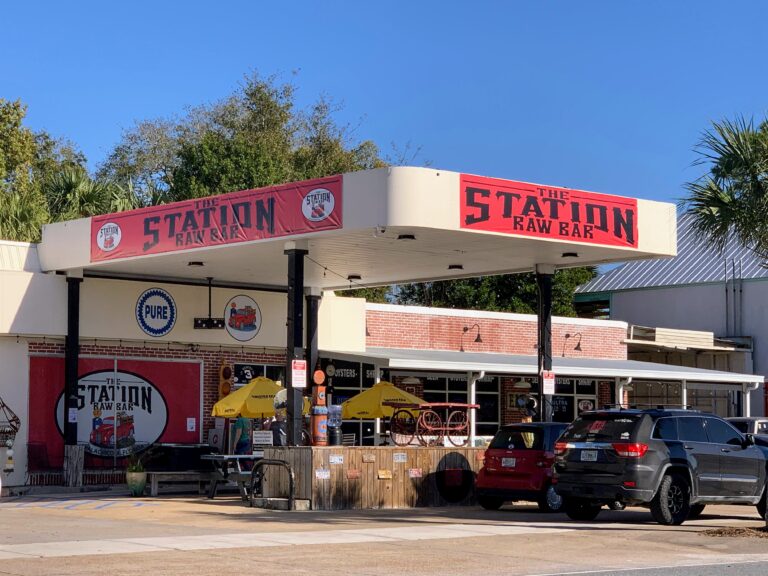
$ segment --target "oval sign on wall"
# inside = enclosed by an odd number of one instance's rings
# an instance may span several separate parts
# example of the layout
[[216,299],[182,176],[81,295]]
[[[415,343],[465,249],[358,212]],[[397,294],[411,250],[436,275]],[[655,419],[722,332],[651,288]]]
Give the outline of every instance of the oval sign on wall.
[[175,324],[177,315],[176,305],[170,293],[160,288],[151,288],[142,293],[137,300],[136,309],[136,319],[141,329],[146,333],[154,337],[160,337],[169,333],[173,328]]
[[[124,371],[100,370],[82,376],[78,382],[78,444],[85,445],[86,452],[95,456],[108,458],[115,457],[121,458],[145,449],[157,441],[163,433],[167,425],[168,417],[167,405],[161,393],[152,383],[138,375]],[[62,392],[57,402],[56,415],[59,429],[63,431],[64,423],[64,396]]]
[[239,295],[230,299],[225,307],[224,314],[226,329],[231,336],[239,341],[248,341],[254,338],[258,333],[261,327],[262,322],[262,318],[260,309],[256,302],[250,297],[245,295]]
[[316,188],[309,192],[305,197],[302,203],[302,213],[306,219],[314,222],[318,222],[326,219],[332,214],[335,207],[335,198],[333,194],[330,190],[323,188]]

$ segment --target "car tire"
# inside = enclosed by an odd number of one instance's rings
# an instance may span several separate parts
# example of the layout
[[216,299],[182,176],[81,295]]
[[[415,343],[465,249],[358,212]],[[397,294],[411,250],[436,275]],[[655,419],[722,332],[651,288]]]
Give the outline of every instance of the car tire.
[[768,495],[768,483],[763,491],[762,497],[756,507],[761,519],[766,519],[766,515],[767,501],[766,499]]
[[560,512],[563,507],[563,498],[555,492],[554,486],[550,485],[547,485],[542,493],[541,493],[537,502],[540,511],[547,513],[553,513]]
[[478,502],[480,506],[486,510],[497,510],[501,508],[504,502],[501,498],[489,496],[478,496]]
[[690,486],[683,476],[674,473],[665,475],[650,505],[651,514],[655,521],[663,525],[680,525],[688,518],[690,510]]
[[622,502],[616,500],[608,504],[608,508],[611,510],[616,511],[621,511],[625,509],[626,505]]
[[587,500],[575,498],[563,498],[563,508],[568,517],[573,520],[582,521],[590,521],[595,519],[601,511],[601,504],[595,504]]
[[690,504],[690,510],[688,515],[688,519],[695,519],[700,517],[704,510],[706,506],[705,504]]

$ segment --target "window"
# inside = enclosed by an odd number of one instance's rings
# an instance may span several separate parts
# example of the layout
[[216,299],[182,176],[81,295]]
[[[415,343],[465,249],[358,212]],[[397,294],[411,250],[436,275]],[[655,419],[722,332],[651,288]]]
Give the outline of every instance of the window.
[[492,440],[489,446],[490,449],[517,450],[543,450],[543,431],[541,428],[518,426],[520,427],[506,427],[499,430]]
[[748,433],[749,431],[749,426],[747,422],[743,421],[732,421],[731,424],[742,433]]
[[724,421],[714,418],[706,418],[706,431],[710,442],[720,444],[727,444],[740,446],[742,443],[742,437],[734,428]]
[[599,442],[607,442],[630,441],[641,417],[633,415],[616,414],[616,417],[607,417],[603,415],[592,415],[580,417],[569,426],[563,434],[561,438],[566,441]]
[[704,419],[700,417],[678,417],[678,432],[680,440],[695,442],[708,442],[709,440],[705,430],[704,429]]
[[677,420],[674,418],[662,418],[657,421],[655,429],[652,438],[666,440],[678,440]]

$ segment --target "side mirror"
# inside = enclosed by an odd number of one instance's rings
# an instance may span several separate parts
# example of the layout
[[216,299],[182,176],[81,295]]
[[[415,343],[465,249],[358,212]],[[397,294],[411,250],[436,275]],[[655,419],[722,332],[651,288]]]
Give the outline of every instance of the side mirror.
[[746,434],[744,437],[742,444],[742,448],[747,448],[755,445],[755,441],[753,435],[751,434]]

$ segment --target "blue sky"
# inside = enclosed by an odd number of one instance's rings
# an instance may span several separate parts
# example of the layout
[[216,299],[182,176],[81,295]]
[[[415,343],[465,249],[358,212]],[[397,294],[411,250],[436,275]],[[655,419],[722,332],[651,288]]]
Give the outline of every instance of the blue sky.
[[418,163],[428,162],[440,168],[653,199],[674,200],[683,195],[681,184],[699,175],[701,168],[691,167],[694,145],[710,121],[739,114],[763,118],[767,109],[768,80],[764,25],[768,20],[767,3],[687,1],[665,2],[486,2],[422,1],[350,2],[17,2],[4,5],[0,21],[0,98],[21,99],[29,105],[28,126],[72,139],[85,153],[94,169],[135,120],[178,114],[187,106],[214,101],[232,92],[246,72],[276,73],[298,85],[298,104],[307,105],[323,93],[344,105],[336,120],[354,125],[357,138],[375,140],[388,153],[392,144],[422,147]]

